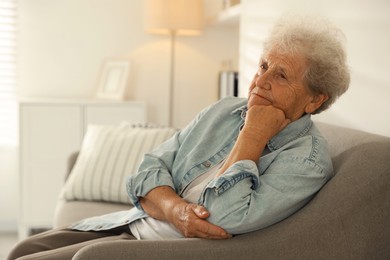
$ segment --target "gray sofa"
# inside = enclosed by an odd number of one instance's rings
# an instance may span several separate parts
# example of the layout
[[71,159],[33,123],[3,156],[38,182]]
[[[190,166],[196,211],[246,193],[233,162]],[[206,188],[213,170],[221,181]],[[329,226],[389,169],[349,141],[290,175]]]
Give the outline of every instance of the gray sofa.
[[[191,239],[156,241],[127,241],[103,242],[88,246],[79,251],[73,258],[77,260],[94,259],[161,259],[273,259],[390,259],[390,138],[359,131],[321,123],[316,123],[328,141],[335,170],[335,177],[323,187],[313,200],[297,213],[285,220],[265,229],[239,236],[223,241],[215,241],[199,239]],[[59,201],[56,211],[55,226],[62,226],[86,217],[126,209],[128,205],[111,203],[83,201]],[[68,162],[71,168],[77,155],[73,155]]]

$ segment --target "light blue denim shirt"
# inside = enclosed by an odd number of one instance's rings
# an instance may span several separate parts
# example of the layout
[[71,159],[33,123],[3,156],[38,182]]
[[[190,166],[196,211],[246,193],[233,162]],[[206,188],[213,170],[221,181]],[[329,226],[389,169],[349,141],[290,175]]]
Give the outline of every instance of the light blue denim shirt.
[[[199,199],[199,204],[205,206],[209,210],[210,214],[208,221],[221,227],[231,234],[239,234],[256,230],[269,226],[289,216],[304,206],[323,185],[332,177],[333,169],[326,142],[310,119],[310,115],[305,115],[298,120],[291,123],[269,141],[261,157],[257,163],[249,160],[239,161],[228,168],[225,173],[207,184]],[[187,127],[178,132],[174,136],[152,152],[146,154],[137,174],[129,178],[127,184],[127,191],[135,207],[127,211],[118,212],[88,219],[75,224],[70,228],[81,230],[102,230],[117,227],[147,216],[142,209],[139,199],[158,186],[170,186],[180,195],[189,183],[226,158],[233,147],[245,119],[247,99],[238,98],[225,98],[201,112]]]

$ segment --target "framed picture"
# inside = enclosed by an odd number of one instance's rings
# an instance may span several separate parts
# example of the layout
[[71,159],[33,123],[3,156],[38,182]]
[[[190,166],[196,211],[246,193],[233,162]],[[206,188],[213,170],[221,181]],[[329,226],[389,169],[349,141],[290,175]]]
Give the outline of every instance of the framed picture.
[[130,69],[130,61],[125,59],[111,59],[105,61],[102,66],[101,72],[99,76],[98,86],[96,96],[97,98],[112,99],[120,100],[123,99],[128,81]]

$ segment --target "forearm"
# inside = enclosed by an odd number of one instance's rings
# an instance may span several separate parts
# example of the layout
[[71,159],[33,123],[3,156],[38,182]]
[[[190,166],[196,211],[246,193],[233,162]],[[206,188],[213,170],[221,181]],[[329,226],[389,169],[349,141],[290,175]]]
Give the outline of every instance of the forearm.
[[244,127],[240,133],[238,138],[232,150],[228,156],[224,164],[220,169],[217,175],[217,177],[223,174],[230,166],[239,161],[244,160],[249,160],[253,161],[257,163],[262,153],[267,142],[267,138],[265,138],[259,134],[255,129],[248,127]]
[[281,110],[272,106],[253,105],[247,112],[244,126],[240,133],[236,142],[233,148],[224,164],[221,168],[217,175],[217,177],[221,175],[231,166],[235,163],[242,160],[250,160],[257,163],[268,141],[290,123],[290,119],[286,119],[284,112]]
[[220,227],[211,224],[205,219],[210,216],[208,212],[204,207],[194,204],[188,203],[178,195],[177,195],[173,189],[167,186],[161,186],[152,190],[144,197],[140,199],[141,204],[145,211],[151,217],[171,223],[186,237],[196,237],[212,239],[224,239],[232,237]]
[[155,188],[148,193],[145,197],[140,198],[140,202],[142,207],[147,214],[152,217],[156,219],[162,220],[169,221],[169,213],[172,212],[174,206],[182,203],[186,203],[171,187],[167,186],[161,186]]

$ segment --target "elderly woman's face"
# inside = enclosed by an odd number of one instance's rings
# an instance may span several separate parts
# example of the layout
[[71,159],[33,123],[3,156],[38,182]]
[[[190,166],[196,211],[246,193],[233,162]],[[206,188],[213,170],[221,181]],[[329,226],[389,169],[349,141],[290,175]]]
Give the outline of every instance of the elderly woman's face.
[[322,95],[314,96],[305,85],[304,80],[304,73],[306,65],[305,59],[299,55],[281,55],[272,50],[261,59],[258,70],[254,77],[249,90],[248,107],[249,108],[255,105],[271,105],[284,111],[286,117],[292,121],[299,119],[305,113],[313,113],[327,98]]

